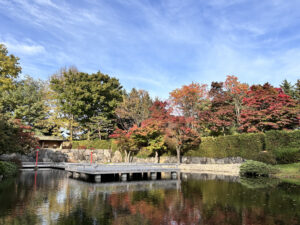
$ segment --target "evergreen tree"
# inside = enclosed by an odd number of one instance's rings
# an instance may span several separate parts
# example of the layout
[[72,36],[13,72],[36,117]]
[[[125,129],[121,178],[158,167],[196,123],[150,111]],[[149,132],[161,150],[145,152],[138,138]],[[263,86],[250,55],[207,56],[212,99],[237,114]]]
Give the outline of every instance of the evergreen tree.
[[286,94],[294,98],[295,96],[295,92],[294,87],[291,83],[286,80],[288,79],[283,80],[283,81],[280,86],[284,92]]

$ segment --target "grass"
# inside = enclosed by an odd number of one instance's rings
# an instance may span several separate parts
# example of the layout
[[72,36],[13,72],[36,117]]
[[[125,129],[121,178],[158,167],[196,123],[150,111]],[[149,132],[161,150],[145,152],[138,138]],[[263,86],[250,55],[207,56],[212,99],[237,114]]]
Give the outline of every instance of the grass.
[[299,185],[300,185],[300,163],[295,163],[291,164],[282,164],[274,166],[278,169],[279,169],[279,172],[275,174],[275,176],[285,182],[293,183]]

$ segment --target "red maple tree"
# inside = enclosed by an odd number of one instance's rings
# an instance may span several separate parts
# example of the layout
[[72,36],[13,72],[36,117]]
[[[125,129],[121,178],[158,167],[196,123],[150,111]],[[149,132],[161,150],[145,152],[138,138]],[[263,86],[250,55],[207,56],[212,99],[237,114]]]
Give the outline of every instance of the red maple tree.
[[296,101],[289,96],[284,93],[281,88],[275,88],[268,83],[262,85],[253,85],[247,93],[247,95],[243,100],[244,108],[241,114],[241,123],[240,130],[247,132],[254,132],[265,131],[273,129],[275,130],[288,129],[293,129],[300,125],[299,123],[300,119],[300,113],[299,106]]
[[196,127],[191,124],[195,123],[195,119],[191,117],[187,118],[182,116],[177,116],[171,115],[168,119],[168,125],[166,131],[166,138],[170,144],[174,146],[176,150],[178,163],[182,162],[181,161],[181,153],[193,149],[193,147],[197,147],[200,143],[201,139],[199,134],[197,130],[192,127]]
[[235,113],[232,96],[229,95],[228,91],[225,92],[223,82],[212,82],[210,92],[209,90],[209,95],[211,103],[208,109],[203,111],[199,112],[199,117],[200,123],[205,125],[210,131],[212,135],[216,135],[225,134],[223,135],[230,133],[230,129],[235,126]]

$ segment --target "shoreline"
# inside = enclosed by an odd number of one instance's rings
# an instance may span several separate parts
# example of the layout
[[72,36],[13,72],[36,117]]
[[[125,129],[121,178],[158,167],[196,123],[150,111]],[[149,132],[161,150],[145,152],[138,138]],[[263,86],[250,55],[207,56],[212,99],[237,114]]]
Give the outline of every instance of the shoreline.
[[241,164],[180,164],[179,167],[180,171],[186,173],[202,173],[213,174],[224,175],[235,176],[239,176],[239,173]]

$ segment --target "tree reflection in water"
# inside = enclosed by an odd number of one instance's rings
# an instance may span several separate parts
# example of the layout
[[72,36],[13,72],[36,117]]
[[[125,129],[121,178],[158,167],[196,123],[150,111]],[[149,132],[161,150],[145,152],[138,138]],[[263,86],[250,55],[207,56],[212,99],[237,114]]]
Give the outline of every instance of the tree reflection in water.
[[176,188],[176,184],[168,183],[164,185],[148,185],[147,182],[128,185],[126,190],[120,184],[116,185],[87,183],[67,178],[65,171],[50,170],[46,171],[37,171],[35,186],[35,171],[25,172],[18,178],[4,181],[0,183],[0,224],[67,224],[187,224],[228,224],[232,225],[243,224],[247,225],[254,224],[286,224],[293,225],[300,224],[300,187],[287,184],[279,184],[274,181],[260,181],[259,185],[252,180],[242,180],[238,182],[216,180],[188,178],[180,183],[181,189]]

